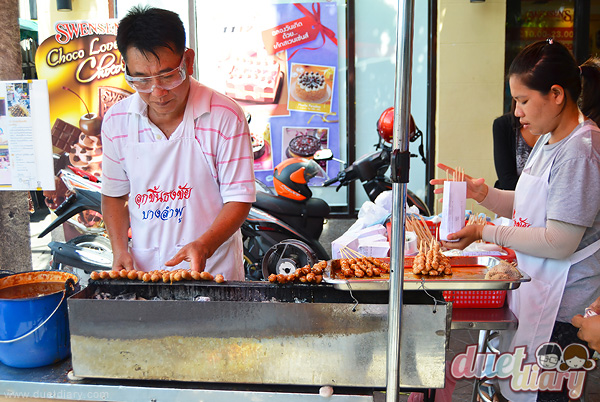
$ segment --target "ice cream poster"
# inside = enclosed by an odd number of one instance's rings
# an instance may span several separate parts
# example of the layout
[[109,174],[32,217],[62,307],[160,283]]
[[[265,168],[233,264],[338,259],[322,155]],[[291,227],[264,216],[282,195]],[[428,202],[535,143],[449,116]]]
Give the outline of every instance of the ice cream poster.
[[[66,166],[73,166],[97,177],[101,176],[102,147],[100,133],[102,119],[108,108],[134,92],[125,82],[123,73],[124,67],[116,43],[116,32],[118,25],[116,19],[98,22],[78,21],[65,21],[56,23],[53,35],[42,42],[36,51],[35,61],[38,77],[47,80],[50,103],[50,116],[51,138],[55,161],[55,173]],[[56,177],[57,189],[55,194],[47,195],[51,207],[56,207],[64,198],[65,189],[60,179]]]
[[55,185],[52,170],[53,161],[50,141],[48,92],[46,82],[42,80],[29,80],[27,81],[0,81],[0,190],[53,190]]
[[[338,116],[339,112],[337,26],[337,4],[326,2],[262,5],[236,0],[226,0],[211,7],[211,13],[198,14],[198,53],[203,60],[197,62],[199,81],[235,99],[250,117],[250,127],[253,145],[255,175],[268,185],[272,185],[273,170],[278,163],[290,157],[312,158],[316,151],[326,147],[332,149],[334,156],[339,156],[340,149]],[[340,165],[335,162],[320,162],[330,176],[338,173]]]

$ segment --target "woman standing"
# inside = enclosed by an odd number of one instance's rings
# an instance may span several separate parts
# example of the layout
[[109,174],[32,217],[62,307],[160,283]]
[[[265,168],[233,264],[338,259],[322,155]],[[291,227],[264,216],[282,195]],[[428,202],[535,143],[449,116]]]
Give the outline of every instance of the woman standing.
[[[581,112],[577,101],[588,114],[598,111],[599,103],[590,104],[588,98],[579,99],[582,92],[582,74],[585,87],[583,93],[598,93],[600,82],[589,78],[597,67],[592,63],[579,67],[566,47],[550,39],[534,43],[523,49],[511,64],[508,75],[511,94],[516,103],[514,112],[523,127],[539,138],[531,153],[514,191],[499,190],[485,184],[482,178],[477,179],[467,176],[467,196],[501,216],[513,218],[513,226],[470,225],[447,237],[458,242],[443,244],[449,248],[462,248],[480,239],[516,250],[519,267],[533,279],[509,294],[509,305],[519,320],[518,330],[511,336],[504,336],[503,352],[513,352],[514,348],[525,346],[527,355],[526,363],[535,362],[535,349],[548,342],[555,342],[563,348],[572,343],[582,342],[577,338],[577,329],[570,324],[571,318],[582,311],[598,297],[600,286],[600,143],[600,131],[595,123]],[[503,396],[512,401],[569,401],[565,386],[563,393],[513,391],[504,380],[500,385]],[[444,180],[435,178],[430,184],[443,184]],[[443,165],[437,165],[452,174],[453,169]]]
[[[524,167],[529,155],[539,136],[535,136],[521,126],[519,118],[514,115],[514,111],[511,111],[495,119],[492,127],[493,137],[494,164],[498,180],[495,182],[494,187],[505,190],[514,190],[519,177]],[[513,102],[513,110],[514,110],[514,100]]]

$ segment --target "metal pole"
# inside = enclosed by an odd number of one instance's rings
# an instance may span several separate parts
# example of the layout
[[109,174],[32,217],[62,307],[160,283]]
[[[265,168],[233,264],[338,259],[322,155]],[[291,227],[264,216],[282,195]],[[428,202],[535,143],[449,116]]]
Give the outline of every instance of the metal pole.
[[408,150],[408,129],[410,118],[410,110],[412,71],[412,56],[414,5],[414,0],[398,0],[397,29],[396,68],[395,86],[393,151],[392,174],[394,181],[392,189],[393,193],[390,274],[388,321],[387,370],[386,402],[395,402],[399,401],[401,324],[404,260],[405,230],[405,210],[410,154]]

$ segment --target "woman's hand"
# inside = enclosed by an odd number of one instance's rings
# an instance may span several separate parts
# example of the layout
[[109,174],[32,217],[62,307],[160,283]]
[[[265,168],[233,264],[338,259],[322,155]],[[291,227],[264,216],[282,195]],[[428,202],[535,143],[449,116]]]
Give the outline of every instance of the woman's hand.
[[[479,203],[484,200],[487,195],[488,191],[488,186],[484,183],[486,179],[482,178],[475,179],[470,176],[465,174],[464,176],[467,186],[467,198],[473,199]],[[457,172],[454,169],[443,164],[440,163],[436,165],[441,169],[448,173],[450,176]],[[432,179],[430,182],[431,185],[443,185],[446,179]],[[443,187],[434,189],[435,194],[443,194]]]
[[590,310],[591,308],[595,313],[600,315],[600,297],[599,297],[589,306]]
[[441,242],[443,246],[449,249],[464,249],[472,243],[478,240],[482,240],[482,233],[484,225],[479,225],[473,224],[471,225],[467,225],[463,228],[457,232],[448,235],[448,240],[454,240],[458,239],[459,241],[456,242],[442,241]]
[[572,318],[572,324],[579,329],[577,336],[581,339],[587,342],[590,347],[595,350],[600,352],[600,315],[592,316],[588,317],[584,317],[579,314]]

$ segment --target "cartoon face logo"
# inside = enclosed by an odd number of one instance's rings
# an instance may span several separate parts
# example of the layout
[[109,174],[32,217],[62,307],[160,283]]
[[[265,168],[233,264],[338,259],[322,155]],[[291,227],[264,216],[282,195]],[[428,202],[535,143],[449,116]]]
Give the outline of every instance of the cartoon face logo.
[[586,362],[586,359],[580,358],[576,356],[575,356],[570,359],[565,360],[565,363],[572,369],[578,369],[583,367],[585,362]]
[[580,369],[589,370],[594,368],[596,364],[594,360],[589,359],[589,354],[587,348],[580,344],[570,344],[564,349],[563,356],[564,363],[560,364],[559,371],[576,370]]
[[556,343],[546,343],[537,348],[536,354],[537,362],[539,366],[543,369],[548,370],[555,369],[559,364],[563,353],[561,347]]

